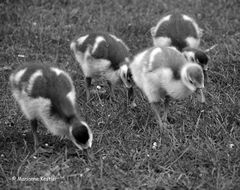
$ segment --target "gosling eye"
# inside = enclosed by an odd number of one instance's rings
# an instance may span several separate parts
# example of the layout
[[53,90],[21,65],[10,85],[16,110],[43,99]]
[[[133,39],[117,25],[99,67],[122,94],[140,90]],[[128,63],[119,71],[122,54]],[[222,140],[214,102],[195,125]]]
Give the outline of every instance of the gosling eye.
[[194,58],[192,57],[191,56],[191,61],[194,62]]
[[193,82],[190,78],[189,81],[192,85],[193,83]]

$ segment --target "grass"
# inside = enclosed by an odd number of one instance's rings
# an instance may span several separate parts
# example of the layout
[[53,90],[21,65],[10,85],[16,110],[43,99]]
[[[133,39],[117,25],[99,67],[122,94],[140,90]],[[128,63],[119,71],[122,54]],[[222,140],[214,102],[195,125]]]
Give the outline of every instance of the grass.
[[[240,100],[240,52],[240,23],[239,10],[240,6],[237,0],[228,1],[224,0],[198,0],[194,1],[186,0],[151,0],[147,1],[127,0],[114,1],[100,0],[68,0],[37,0],[27,1],[5,0],[0,3],[1,40],[0,53],[0,158],[0,189],[124,189],[128,190],[132,189],[179,190],[196,189],[231,190],[240,188]],[[161,136],[152,111],[144,96],[137,89],[137,103],[138,107],[134,110],[127,108],[126,91],[120,88],[116,91],[119,103],[112,104],[100,96],[94,95],[91,101],[86,103],[83,78],[82,74],[69,48],[70,41],[78,35],[97,30],[108,31],[122,38],[129,46],[134,54],[147,47],[151,46],[150,29],[165,12],[178,8],[196,17],[205,32],[200,46],[204,49],[216,44],[218,46],[207,54],[211,59],[210,64],[209,81],[206,87],[207,104],[204,106],[199,104],[193,96],[183,101],[172,101],[170,111],[174,120],[168,128],[173,132],[169,137]],[[74,80],[77,92],[78,111],[91,127],[94,133],[93,147],[87,155],[77,150],[69,140],[62,140],[49,134],[43,126],[39,132],[42,141],[53,147],[54,152],[35,155],[33,149],[33,139],[28,122],[24,117],[11,95],[8,80],[11,70],[26,62],[43,62],[51,65],[55,65],[69,72]],[[13,180],[14,176],[29,179],[27,180]],[[104,81],[99,83],[107,88]],[[40,181],[35,181],[41,177],[46,177]]]

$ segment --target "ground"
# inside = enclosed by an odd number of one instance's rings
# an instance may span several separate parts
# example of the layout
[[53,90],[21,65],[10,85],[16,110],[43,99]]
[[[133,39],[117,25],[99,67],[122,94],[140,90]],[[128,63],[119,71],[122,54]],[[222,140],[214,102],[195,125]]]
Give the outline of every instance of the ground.
[[[0,6],[0,109],[0,189],[127,189],[173,190],[204,189],[223,190],[240,189],[240,68],[240,4],[238,0],[147,0],[121,0],[117,1],[103,0],[31,0],[27,1],[19,0],[1,0]],[[182,101],[172,101],[170,111],[170,116],[175,119],[167,126],[171,132],[168,136],[161,135],[152,111],[143,94],[136,88],[137,109],[131,109],[127,106],[126,89],[119,87],[116,91],[118,103],[111,103],[104,97],[94,94],[90,102],[86,102],[82,73],[69,48],[70,43],[76,36],[85,34],[90,31],[108,31],[123,39],[134,54],[152,45],[150,34],[150,29],[165,12],[175,9],[183,10],[194,16],[204,30],[201,46],[203,50],[217,44],[217,46],[207,53],[210,58],[209,79],[206,86],[206,105],[201,105],[194,96]],[[11,71],[18,66],[28,62],[39,62],[57,66],[69,72],[74,81],[77,93],[77,102],[79,113],[89,124],[93,131],[94,137],[92,149],[85,153],[81,152],[68,140],[62,140],[49,134],[44,127],[40,127],[39,134],[42,142],[53,148],[53,152],[34,155],[33,140],[29,124],[21,112],[16,102],[12,98],[8,81]],[[103,81],[99,82],[108,91],[107,84]]]

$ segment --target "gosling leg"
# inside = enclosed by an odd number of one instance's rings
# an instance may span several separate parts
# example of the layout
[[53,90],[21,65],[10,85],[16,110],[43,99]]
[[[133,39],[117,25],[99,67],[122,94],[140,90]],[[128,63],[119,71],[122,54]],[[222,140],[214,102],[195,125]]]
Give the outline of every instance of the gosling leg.
[[130,103],[130,107],[133,108],[137,106],[135,102],[134,93],[133,87],[129,87],[131,88],[127,88],[127,90],[128,102]]
[[107,81],[107,83],[110,89],[110,100],[113,102],[117,102],[116,99],[115,95],[114,90],[115,89],[113,84],[109,81]]
[[150,104],[152,105],[151,106],[153,110],[154,111],[156,116],[159,123],[160,128],[163,129],[163,123],[159,113],[159,103],[158,102],[154,102]]
[[164,102],[164,110],[163,117],[162,118],[163,122],[167,122],[167,116],[169,111],[169,107],[170,97],[168,96],[166,96]]
[[91,100],[90,99],[90,90],[92,78],[90,77],[85,77],[86,89],[86,93],[87,101]]
[[30,121],[31,126],[32,130],[32,132],[34,140],[34,146],[35,152],[37,150],[39,146],[39,142],[37,134],[37,130],[38,124],[36,119],[34,119]]

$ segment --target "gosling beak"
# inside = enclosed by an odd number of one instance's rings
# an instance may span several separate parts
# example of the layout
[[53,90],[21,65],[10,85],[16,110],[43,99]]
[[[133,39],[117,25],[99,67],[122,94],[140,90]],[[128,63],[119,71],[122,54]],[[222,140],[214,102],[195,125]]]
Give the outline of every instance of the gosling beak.
[[200,103],[205,103],[206,99],[205,101],[205,96],[203,92],[203,89],[202,88],[198,88],[196,92],[197,93],[197,97],[198,101],[202,102]]

